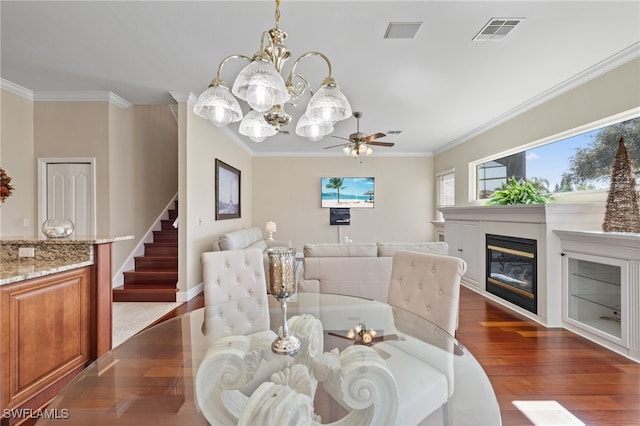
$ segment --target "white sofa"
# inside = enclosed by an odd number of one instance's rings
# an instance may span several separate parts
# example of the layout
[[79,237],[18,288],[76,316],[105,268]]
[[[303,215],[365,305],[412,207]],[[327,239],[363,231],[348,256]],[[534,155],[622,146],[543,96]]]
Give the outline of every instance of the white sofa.
[[212,251],[239,250],[249,248],[258,248],[264,251],[272,247],[288,247],[288,242],[273,240],[265,240],[259,227],[252,227],[228,232],[224,234],[217,240],[212,243]]
[[212,243],[212,251],[242,250],[249,248],[259,248],[263,253],[263,259],[268,291],[269,273],[269,262],[266,250],[273,247],[288,247],[289,242],[274,240],[265,240],[259,227],[250,227],[228,232],[224,234],[217,240]]
[[357,296],[371,299],[386,302],[391,277],[392,259],[397,250],[406,250],[443,255],[448,255],[448,244],[444,242],[387,242],[373,243],[366,242],[362,243],[322,243],[306,244],[303,249],[304,258],[303,263],[303,272],[298,284],[298,292],[312,292],[333,293]]

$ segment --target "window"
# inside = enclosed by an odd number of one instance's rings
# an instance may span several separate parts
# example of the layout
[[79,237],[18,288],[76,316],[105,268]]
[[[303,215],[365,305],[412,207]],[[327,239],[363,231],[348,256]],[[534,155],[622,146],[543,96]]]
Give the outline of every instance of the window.
[[443,172],[436,174],[437,182],[437,192],[438,196],[437,201],[437,207],[450,207],[455,205],[455,171],[453,170]]
[[549,193],[607,190],[609,186],[609,175],[620,137],[623,137],[637,178],[640,170],[640,116],[631,119],[596,128],[551,142],[536,145],[529,149],[498,158],[488,160],[476,165],[476,199],[489,199],[493,192],[501,188],[501,184],[511,177],[527,180]]

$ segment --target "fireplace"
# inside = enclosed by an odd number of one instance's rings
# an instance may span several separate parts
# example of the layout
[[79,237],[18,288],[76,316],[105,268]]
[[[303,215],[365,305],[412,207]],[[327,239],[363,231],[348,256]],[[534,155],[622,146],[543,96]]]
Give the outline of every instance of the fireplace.
[[486,234],[486,291],[536,314],[537,312],[537,240],[498,235]]

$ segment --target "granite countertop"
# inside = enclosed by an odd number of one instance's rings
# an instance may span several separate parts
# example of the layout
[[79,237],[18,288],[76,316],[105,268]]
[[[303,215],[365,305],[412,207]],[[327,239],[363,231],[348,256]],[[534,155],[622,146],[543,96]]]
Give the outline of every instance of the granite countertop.
[[[86,266],[92,265],[94,261],[93,255],[94,245],[134,239],[132,235],[120,236],[95,235],[91,236],[76,236],[63,238],[29,237],[25,236],[0,237],[0,286]],[[31,257],[22,257],[19,251],[28,248],[32,250]]]
[[77,236],[73,235],[65,238],[57,238],[19,236],[0,237],[0,244],[26,244],[30,243],[63,244],[76,244],[80,243],[95,244],[101,244],[134,239],[133,235],[119,236],[98,235],[86,236]]
[[90,260],[76,263],[53,263],[50,261],[38,260],[31,258],[23,258],[23,259],[7,262],[0,263],[0,286],[25,280],[39,277],[55,273],[92,265],[93,261]]

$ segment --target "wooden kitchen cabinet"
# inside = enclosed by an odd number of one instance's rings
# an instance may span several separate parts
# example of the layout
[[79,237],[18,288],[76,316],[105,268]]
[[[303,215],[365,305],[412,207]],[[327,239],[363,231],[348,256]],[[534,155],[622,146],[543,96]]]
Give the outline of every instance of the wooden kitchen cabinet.
[[0,338],[0,368],[2,372],[2,381],[0,385],[0,405],[5,408],[37,407],[46,402],[79,371],[83,369],[90,359],[90,267],[86,266],[6,285],[0,287],[0,315],[1,319]]

